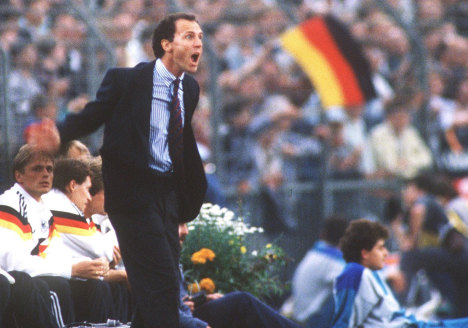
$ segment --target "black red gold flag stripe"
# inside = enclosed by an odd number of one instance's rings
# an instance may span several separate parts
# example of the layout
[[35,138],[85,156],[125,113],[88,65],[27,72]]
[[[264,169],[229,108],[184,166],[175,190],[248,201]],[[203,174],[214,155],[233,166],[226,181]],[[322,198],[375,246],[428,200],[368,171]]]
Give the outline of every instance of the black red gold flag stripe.
[[353,106],[360,105],[375,97],[375,90],[373,86],[369,64],[363,54],[359,43],[355,41],[351,34],[345,25],[331,15],[315,16],[281,34],[280,39],[284,49],[290,52],[311,80],[318,93],[324,108],[335,106]]

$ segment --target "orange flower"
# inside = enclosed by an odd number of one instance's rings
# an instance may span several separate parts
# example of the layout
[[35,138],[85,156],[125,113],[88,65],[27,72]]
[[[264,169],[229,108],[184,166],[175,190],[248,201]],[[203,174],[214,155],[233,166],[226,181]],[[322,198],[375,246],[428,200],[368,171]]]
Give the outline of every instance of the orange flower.
[[203,255],[199,252],[195,252],[194,254],[193,252],[191,259],[192,263],[197,264],[205,264],[206,262],[206,258],[202,256]]
[[187,286],[188,291],[192,294],[200,292],[200,285],[196,282],[194,283],[192,283]]
[[199,252],[203,255],[206,260],[213,261],[216,256],[214,252],[211,250],[207,248],[202,248]]
[[213,281],[209,278],[203,278],[200,282],[200,288],[204,290],[208,293],[213,293],[216,287]]
[[216,255],[215,254],[213,251],[207,248],[202,248],[197,252],[193,253],[191,259],[192,263],[197,264],[205,264],[207,260],[212,261],[213,261]]

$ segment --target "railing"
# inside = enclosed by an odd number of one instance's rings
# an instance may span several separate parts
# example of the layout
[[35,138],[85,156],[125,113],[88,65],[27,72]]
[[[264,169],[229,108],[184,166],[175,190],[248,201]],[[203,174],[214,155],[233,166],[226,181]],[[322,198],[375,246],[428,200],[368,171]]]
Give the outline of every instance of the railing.
[[293,215],[297,223],[296,229],[292,230],[268,228],[278,226],[276,222],[270,222],[274,219],[271,207],[265,207],[261,200],[261,191],[257,190],[246,196],[240,196],[231,188],[227,195],[229,207],[244,216],[246,221],[254,226],[261,226],[266,229],[266,233],[251,241],[254,248],[265,243],[277,239],[278,244],[285,250],[292,260],[291,264],[282,273],[285,279],[291,278],[294,269],[302,257],[318,238],[324,218],[331,214],[341,214],[350,219],[365,218],[381,221],[385,219],[385,210],[390,196],[398,196],[403,185],[401,180],[368,180],[364,179],[346,180],[333,180],[325,179],[324,184],[315,181],[288,184],[283,187],[285,198],[283,203],[292,202]]

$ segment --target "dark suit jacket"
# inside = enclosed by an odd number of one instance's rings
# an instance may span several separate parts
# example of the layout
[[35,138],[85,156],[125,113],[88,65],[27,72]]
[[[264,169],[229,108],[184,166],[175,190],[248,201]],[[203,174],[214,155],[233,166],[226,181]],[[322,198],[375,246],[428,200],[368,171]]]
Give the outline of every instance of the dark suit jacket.
[[[150,178],[149,160],[150,156],[149,136],[153,81],[153,72],[155,61],[148,63],[142,63],[133,68],[113,68],[107,72],[97,92],[96,99],[88,103],[80,113],[68,115],[64,121],[58,126],[62,143],[90,134],[105,123],[103,144],[100,150],[103,161],[103,173],[105,192],[105,203],[107,212],[118,211],[131,211],[145,205],[153,199],[151,196],[154,179]],[[188,222],[196,217],[202,205],[207,185],[204,171],[190,122],[199,99],[199,85],[191,75],[185,74],[183,81],[185,116],[185,121],[183,134],[184,152],[184,175],[176,174],[175,178],[182,200],[182,211],[181,222]]]

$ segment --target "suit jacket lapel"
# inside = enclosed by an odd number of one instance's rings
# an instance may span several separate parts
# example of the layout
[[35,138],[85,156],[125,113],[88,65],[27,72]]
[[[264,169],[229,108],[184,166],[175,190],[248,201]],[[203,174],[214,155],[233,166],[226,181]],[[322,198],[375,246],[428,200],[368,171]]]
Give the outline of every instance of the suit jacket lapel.
[[183,80],[184,100],[185,118],[185,122],[191,122],[191,120],[196,104],[197,100],[195,100],[194,92],[195,92],[194,86],[193,84],[194,82],[192,77],[186,73]]

